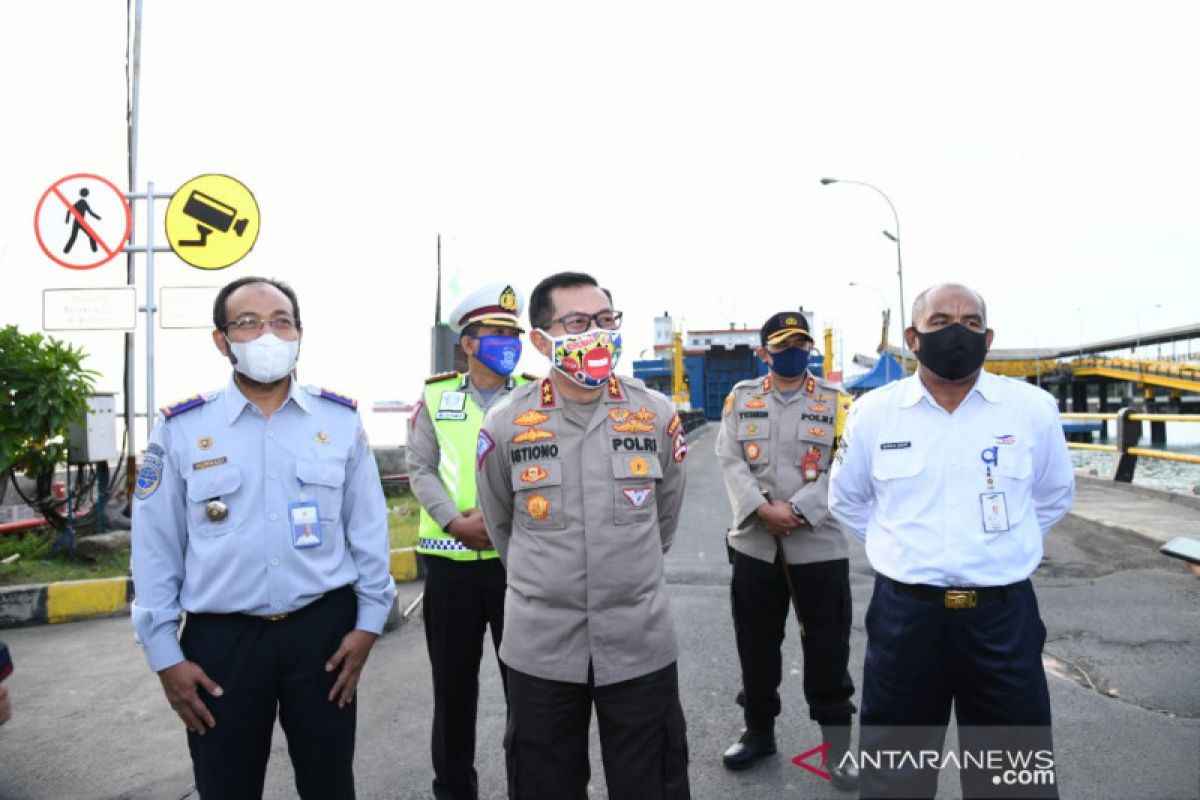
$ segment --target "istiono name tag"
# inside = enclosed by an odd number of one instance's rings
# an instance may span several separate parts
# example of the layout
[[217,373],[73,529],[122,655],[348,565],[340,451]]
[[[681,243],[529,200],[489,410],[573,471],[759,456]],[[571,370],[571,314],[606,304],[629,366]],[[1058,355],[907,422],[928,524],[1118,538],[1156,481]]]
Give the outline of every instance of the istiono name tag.
[[998,532],[1004,532],[1009,530],[1009,523],[1005,496],[1003,492],[980,493],[981,508],[984,531],[989,533]]
[[306,549],[320,546],[323,540],[319,517],[318,507],[315,501],[300,501],[289,504],[289,516],[293,546],[297,549]]

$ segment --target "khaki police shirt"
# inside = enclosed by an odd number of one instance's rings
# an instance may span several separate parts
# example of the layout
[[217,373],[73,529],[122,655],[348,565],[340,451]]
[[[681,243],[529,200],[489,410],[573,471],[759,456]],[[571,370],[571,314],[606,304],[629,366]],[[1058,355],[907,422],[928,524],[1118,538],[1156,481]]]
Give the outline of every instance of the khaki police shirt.
[[677,646],[663,572],[663,555],[673,541],[684,491],[686,443],[681,423],[666,398],[631,377],[610,379],[585,426],[569,418],[550,378],[515,388],[507,402],[489,411],[479,437],[478,501],[508,576],[501,658],[511,668],[546,680],[587,683],[590,662],[596,685],[611,684],[645,675],[676,661]]
[[[430,516],[443,530],[460,515],[455,499],[448,493],[439,475],[441,453],[433,418],[438,410],[427,408],[423,401],[412,415],[405,450],[411,492]],[[483,411],[498,404],[516,385],[511,378],[499,387],[489,402],[485,404],[479,390],[470,380],[468,375],[462,374],[457,391],[468,391],[471,401]]]
[[[839,524],[828,510],[829,467],[835,443],[839,393],[836,387],[808,374],[799,391],[785,399],[773,385],[770,376],[743,381],[735,385],[727,399],[715,445],[733,512],[733,520],[727,543],[740,553],[764,561],[776,561],[775,539],[754,512],[766,499],[790,501],[808,523],[781,538],[787,563],[809,563],[848,558],[848,544]],[[803,456],[814,450],[819,454],[819,478],[806,482],[802,472]]]

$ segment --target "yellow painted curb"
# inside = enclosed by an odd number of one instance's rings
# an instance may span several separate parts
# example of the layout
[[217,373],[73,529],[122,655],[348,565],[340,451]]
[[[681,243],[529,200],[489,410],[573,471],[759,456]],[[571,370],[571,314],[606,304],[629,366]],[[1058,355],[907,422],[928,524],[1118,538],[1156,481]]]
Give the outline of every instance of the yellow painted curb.
[[419,576],[418,566],[415,548],[410,547],[391,550],[390,563],[390,572],[396,582],[407,582],[417,580]]
[[120,612],[126,607],[127,579],[123,577],[118,578],[50,583],[47,587],[46,604],[47,622],[56,623]]

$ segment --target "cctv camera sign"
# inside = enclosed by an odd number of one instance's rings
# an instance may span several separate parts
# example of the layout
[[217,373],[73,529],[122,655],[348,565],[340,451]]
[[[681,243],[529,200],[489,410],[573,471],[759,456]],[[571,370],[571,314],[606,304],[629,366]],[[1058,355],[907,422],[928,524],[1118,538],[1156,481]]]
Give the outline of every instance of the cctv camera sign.
[[115,184],[100,176],[87,173],[78,173],[60,179],[44,192],[36,207],[34,225],[39,244],[48,257],[65,268],[79,270],[93,269],[109,262],[122,252],[130,234],[132,215],[125,195]]
[[170,247],[185,262],[200,269],[213,270],[226,268],[243,258],[253,247],[259,231],[259,210],[253,195],[246,186],[229,176],[218,174],[205,174],[192,179],[177,190],[169,202],[165,216],[165,228]]

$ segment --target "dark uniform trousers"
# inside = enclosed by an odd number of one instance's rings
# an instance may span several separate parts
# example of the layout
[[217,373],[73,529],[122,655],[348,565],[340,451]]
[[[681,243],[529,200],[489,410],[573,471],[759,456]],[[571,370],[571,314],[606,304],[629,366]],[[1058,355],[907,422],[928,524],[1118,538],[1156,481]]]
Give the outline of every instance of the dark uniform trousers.
[[[788,565],[801,610],[804,632],[800,639],[803,653],[803,687],[811,718],[824,726],[849,726],[855,707],[850,700],[855,688],[847,668],[852,608],[848,572],[848,558],[829,561]],[[736,640],[744,688],[738,699],[743,706],[746,725],[751,730],[770,731],[782,707],[778,692],[782,674],[781,647],[792,605],[781,567],[734,551],[731,600]]]
[[[878,574],[866,618],[868,644],[864,665],[860,749],[863,755],[861,798],[933,798],[937,792],[938,771],[880,762],[878,768],[870,759],[875,751],[941,751],[953,702],[961,749],[973,752],[989,750],[1053,753],[1051,714],[1047,684],[1041,658],[1046,633],[1030,581],[980,590],[976,608],[946,608],[943,590],[932,587],[911,587]],[[964,798],[1058,797],[1055,785],[1047,780],[1036,785],[996,784],[996,772],[971,768],[965,753],[961,781]]]
[[189,731],[188,738],[198,793],[207,800],[261,799],[277,709],[288,743],[298,794],[301,798],[354,798],[353,764],[356,724],[356,699],[341,709],[327,698],[340,670],[326,672],[325,665],[357,622],[357,599],[350,585],[331,592],[282,619],[272,621],[240,614],[188,614],[180,642],[186,658],[198,664],[224,691],[221,697],[213,697],[201,689],[199,694],[211,712],[217,724],[202,736]]
[[[432,672],[434,697],[434,715],[431,747],[434,770],[433,795],[439,800],[473,800],[478,797],[477,776],[474,765],[480,665],[486,628],[490,626],[493,648],[498,651],[502,636],[506,581],[504,568],[499,559],[460,561],[434,556],[423,556],[426,572],[423,605],[423,619]],[[497,655],[502,685],[506,684],[504,666]]]
[[595,705],[609,800],[688,800],[690,796],[687,767],[686,725],[679,699],[677,667],[674,663],[646,675],[611,685],[595,686],[589,668],[589,683],[581,684],[541,679],[512,669],[508,670],[510,714],[505,739],[508,774],[509,800],[586,800],[590,774],[588,744],[591,707]]

